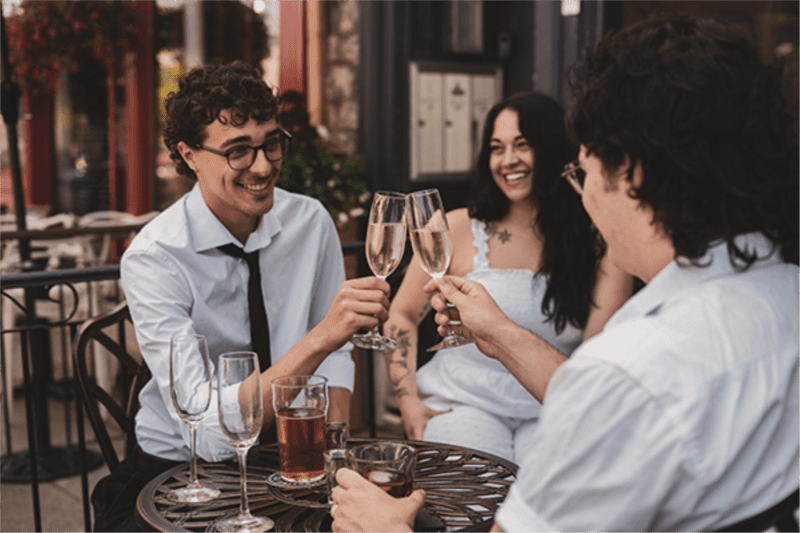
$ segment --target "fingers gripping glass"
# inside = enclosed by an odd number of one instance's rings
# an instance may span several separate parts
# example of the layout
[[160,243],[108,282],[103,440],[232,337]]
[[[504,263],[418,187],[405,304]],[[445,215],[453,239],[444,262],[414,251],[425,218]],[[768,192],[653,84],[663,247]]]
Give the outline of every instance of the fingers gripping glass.
[[291,135],[280,127],[277,133],[269,136],[264,143],[258,146],[240,145],[234,147],[224,152],[203,145],[199,145],[200,149],[225,157],[231,169],[239,171],[249,169],[254,163],[256,159],[258,151],[263,150],[268,161],[272,162],[276,162],[282,159],[286,153]]
[[561,174],[562,177],[566,178],[575,191],[580,195],[582,195],[583,189],[583,185],[585,180],[586,174],[582,168],[579,160],[575,160],[565,165],[565,167]]
[[[375,193],[370,213],[365,248],[367,261],[372,271],[376,277],[384,279],[396,269],[404,254],[406,238],[406,198],[404,194],[393,192],[380,191]],[[373,329],[364,334],[352,335],[351,342],[356,346],[367,349],[380,350],[388,350],[396,348],[397,344],[395,340],[381,335],[377,324]]]
[[[422,267],[430,276],[436,279],[441,278],[448,270],[451,258],[451,250],[449,240],[449,230],[441,198],[437,189],[429,189],[412,193],[407,196],[408,202],[409,233],[415,256],[419,260]],[[460,322],[452,319],[448,324],[448,333],[441,342],[427,349],[427,351],[436,351],[440,349],[460,346],[474,342],[460,334]],[[451,304],[447,303],[448,307],[455,307]],[[458,329],[457,333],[453,331],[454,327]]]

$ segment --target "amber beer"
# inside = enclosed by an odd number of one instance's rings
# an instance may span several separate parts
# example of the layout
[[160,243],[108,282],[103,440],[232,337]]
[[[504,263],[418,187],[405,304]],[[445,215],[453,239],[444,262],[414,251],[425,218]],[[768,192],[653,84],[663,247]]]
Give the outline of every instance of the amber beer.
[[298,483],[305,483],[317,481],[325,475],[325,467],[323,453],[325,449],[325,414],[323,410],[310,408],[287,408],[277,411],[277,431],[280,461],[280,475],[286,481]]
[[273,397],[273,405],[276,421],[280,461],[280,478],[287,483],[301,485],[323,480],[325,476],[324,452],[325,448],[325,416],[328,405],[327,378],[316,375],[291,375],[275,379],[272,383]]
[[375,470],[365,473],[364,477],[395,498],[401,498],[409,496],[413,490],[413,485],[411,480],[402,473]]

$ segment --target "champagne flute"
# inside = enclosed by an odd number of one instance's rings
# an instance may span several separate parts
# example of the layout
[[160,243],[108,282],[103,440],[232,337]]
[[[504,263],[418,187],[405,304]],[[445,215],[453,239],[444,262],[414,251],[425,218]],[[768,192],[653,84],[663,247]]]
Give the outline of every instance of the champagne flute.
[[189,484],[181,488],[174,489],[166,495],[173,501],[185,503],[197,503],[209,501],[220,497],[220,490],[202,483],[198,480],[196,460],[196,441],[197,425],[203,418],[210,404],[212,385],[209,355],[205,336],[192,334],[172,338],[170,342],[169,374],[170,380],[170,391],[172,402],[179,416],[189,427],[191,438],[191,463]]
[[[409,230],[412,246],[415,254],[424,270],[435,279],[441,278],[448,270],[451,258],[451,252],[449,238],[449,230],[441,198],[438,189],[428,189],[412,193],[407,196],[408,204]],[[460,326],[460,322],[452,320],[448,324],[448,333],[441,342],[428,348],[429,352],[473,343],[474,341],[452,331],[452,326]],[[448,302],[447,307],[455,307]]]
[[[406,198],[404,194],[385,191],[379,191],[374,194],[370,214],[365,247],[367,261],[372,271],[376,277],[384,279],[396,269],[404,254],[406,238]],[[395,340],[381,335],[377,325],[367,333],[353,335],[350,340],[356,346],[367,349],[380,350],[390,350],[396,348],[397,344]]]
[[218,362],[218,385],[219,419],[222,430],[237,453],[240,467],[241,493],[240,508],[238,513],[220,518],[211,525],[211,531],[224,532],[263,532],[272,528],[275,524],[270,518],[253,516],[250,512],[247,494],[246,463],[247,452],[257,440],[262,424],[263,409],[259,366],[256,352],[230,352],[221,355]]

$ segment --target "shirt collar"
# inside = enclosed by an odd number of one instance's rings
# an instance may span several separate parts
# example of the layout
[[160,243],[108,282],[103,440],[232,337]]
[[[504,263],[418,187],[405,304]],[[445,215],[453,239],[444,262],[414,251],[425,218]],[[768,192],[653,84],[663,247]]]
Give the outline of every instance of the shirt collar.
[[[231,243],[241,247],[241,244],[218,219],[206,204],[198,183],[193,188],[188,195],[186,202],[186,212],[195,252],[200,253]],[[249,235],[243,250],[248,253],[266,247],[271,243],[272,239],[283,227],[276,213],[274,204],[272,209],[262,217],[255,231]],[[280,200],[276,197],[275,204]]]
[[[710,279],[730,274],[736,270],[731,263],[725,241],[717,241],[711,244],[706,254],[698,263],[706,266],[693,266],[686,258],[679,258],[671,262],[665,267],[643,288],[628,300],[612,317],[607,324],[607,327],[635,318],[657,312],[661,305],[668,299],[686,291],[691,291],[693,287]],[[756,251],[757,263],[762,266],[781,262],[780,254],[771,241],[762,234],[757,232],[737,236],[734,241],[742,249],[748,252]]]

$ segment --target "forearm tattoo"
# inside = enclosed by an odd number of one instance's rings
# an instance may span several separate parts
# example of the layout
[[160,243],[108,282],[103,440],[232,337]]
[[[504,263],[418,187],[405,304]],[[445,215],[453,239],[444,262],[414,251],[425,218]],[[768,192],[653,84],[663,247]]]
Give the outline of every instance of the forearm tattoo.
[[408,364],[410,343],[409,330],[399,329],[394,325],[390,327],[389,336],[397,341],[397,348],[391,352],[387,352],[386,357],[390,372],[390,380],[395,397],[398,398],[408,395],[409,391],[405,386],[401,386],[401,382],[412,373]]

